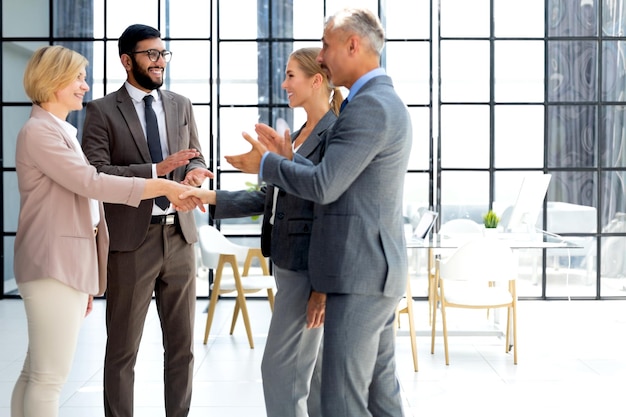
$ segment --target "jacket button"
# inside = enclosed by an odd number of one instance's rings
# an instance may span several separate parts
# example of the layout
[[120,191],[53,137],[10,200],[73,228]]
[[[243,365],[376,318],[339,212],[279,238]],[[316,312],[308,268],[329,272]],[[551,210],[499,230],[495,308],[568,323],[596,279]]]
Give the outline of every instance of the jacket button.
[[276,216],[277,218],[282,220],[282,218],[283,220],[285,216],[284,213],[280,212],[282,213],[276,213]]

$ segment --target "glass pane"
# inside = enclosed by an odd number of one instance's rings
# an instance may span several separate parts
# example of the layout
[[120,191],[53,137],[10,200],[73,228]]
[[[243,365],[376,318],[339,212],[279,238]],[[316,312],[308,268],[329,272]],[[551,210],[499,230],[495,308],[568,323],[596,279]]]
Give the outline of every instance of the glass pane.
[[597,1],[551,0],[547,0],[548,4],[548,15],[549,19],[548,32],[548,36],[593,36],[597,35],[598,18],[597,11]]
[[387,39],[430,39],[430,34],[431,18],[430,14],[431,0],[412,0],[411,2],[394,0],[385,2],[385,20],[384,25]]
[[441,109],[441,165],[445,168],[488,168],[490,151],[489,146],[489,107],[474,105],[443,105]]
[[[601,252],[601,296],[618,296],[623,297],[626,286],[626,259],[623,254],[626,253],[626,237],[622,236],[611,236],[601,238],[600,254]],[[613,230],[620,233],[626,233],[626,216],[623,212],[614,225]]]
[[[592,171],[564,171],[560,172],[551,172],[552,176],[549,188],[547,194],[547,200],[553,202],[564,202],[582,206],[593,207],[598,207],[597,199],[598,187],[598,178],[596,173]],[[589,232],[586,227],[583,231],[581,227],[581,232]]]
[[441,20],[441,37],[488,37],[490,34],[490,0],[474,0],[470,1],[464,0],[440,0],[439,4]]
[[542,274],[543,268],[542,255],[542,249],[533,249],[526,248],[522,249],[517,249],[513,252],[517,262],[517,268],[518,276],[516,287],[518,297],[537,297],[541,296],[542,286]]
[[546,296],[551,297],[594,297],[596,293],[595,256],[595,239],[589,236],[588,238],[574,239],[573,243],[579,246],[577,249],[550,249],[546,250]]
[[502,227],[506,226],[507,220],[513,207],[516,203],[522,183],[525,177],[529,175],[538,175],[541,173],[537,171],[497,171],[494,176],[494,196],[493,209],[501,219]]
[[553,101],[593,101],[597,99],[597,43],[592,41],[555,41],[548,43],[548,100]]
[[249,39],[264,38],[268,36],[267,21],[263,21],[259,15],[259,10],[261,6],[257,0],[241,0],[237,1],[227,0],[219,0],[218,4],[220,24],[218,25],[220,38],[225,39]]
[[604,204],[602,212],[600,228],[602,232],[621,232],[617,225],[626,219],[625,215],[626,199],[626,171],[611,171],[602,174],[602,178],[601,197]]
[[[406,104],[430,104],[430,79],[431,75],[430,64],[430,47],[428,42],[409,42],[395,43],[391,42],[386,44],[385,49],[385,66],[388,73],[392,78],[396,90]],[[407,58],[409,58],[413,65],[407,65]]]
[[[258,78],[259,80],[258,53],[259,44],[252,42],[243,42],[241,43],[223,43],[221,47],[219,59],[220,100],[221,104],[259,104],[259,100]],[[280,75],[284,75],[284,68],[281,68]],[[261,71],[267,71],[265,68]]]
[[429,209],[429,173],[409,173],[405,175],[404,191],[403,214],[411,223],[414,228],[416,226],[420,216],[421,210],[425,209]]
[[30,103],[30,99],[25,95],[23,84],[23,77],[25,66],[35,50],[47,44],[40,42],[6,42],[2,44],[2,97],[3,101],[20,102],[25,102]]
[[525,106],[514,106],[496,105],[494,111],[495,139],[495,166],[499,168],[526,167],[542,167],[544,155],[544,107],[531,105]]
[[17,227],[20,203],[20,199],[17,181],[17,172],[4,172],[3,175],[4,186],[3,191],[4,226],[4,232],[17,232]]
[[13,269],[14,261],[14,245],[15,237],[11,236],[4,236],[4,270],[3,268],[4,275],[4,295],[10,294],[17,295],[18,293],[17,287],[14,276],[14,267]]
[[490,72],[490,54],[488,41],[441,41],[441,100],[447,102],[485,102],[489,100],[490,92],[489,76]]
[[544,41],[496,41],[494,46],[495,76],[495,99],[499,102],[544,102]]
[[104,93],[107,94],[118,90],[123,84],[126,79],[126,72],[120,60],[118,49],[117,42],[106,42],[106,49],[107,61],[106,70],[106,84]]
[[489,204],[489,172],[473,172],[469,171],[461,172],[447,172],[443,171],[441,175],[441,199],[440,222],[444,223],[452,219],[459,218],[467,218],[482,224],[482,215],[487,212]]
[[49,23],[50,17],[49,10],[50,0],[31,0],[29,1],[2,1],[2,35],[5,37],[47,37],[49,34]]
[[208,168],[214,170],[216,167],[210,167],[211,145],[211,107],[207,105],[194,105],[193,108],[201,149],[205,162]]
[[597,165],[597,145],[598,129],[597,110],[595,106],[548,106],[548,166],[552,168],[565,167],[593,167]]
[[255,138],[254,126],[259,120],[259,109],[255,107],[245,108],[230,108],[226,107],[219,110],[219,134],[218,138],[220,146],[220,157],[219,164],[222,170],[230,170],[234,168],[223,159],[224,155],[235,155],[248,152],[250,148],[249,144],[242,136],[242,132],[245,131]]
[[[119,0],[106,0],[106,37],[118,39],[126,28],[133,24],[142,24],[151,26],[160,30],[158,26],[158,8],[156,2],[144,0],[137,1]],[[165,37],[165,35],[162,31],[162,36]]]
[[543,37],[544,33],[544,26],[545,0],[528,0],[513,2],[510,0],[494,0],[494,29],[496,37]]
[[600,164],[604,167],[626,167],[626,154],[623,150],[626,145],[626,119],[624,106],[607,106],[601,107],[602,136],[600,134]]
[[410,158],[409,159],[408,169],[418,169],[425,170],[429,169],[431,136],[430,123],[430,108],[418,108],[412,107],[408,109],[411,116],[412,128],[412,139],[413,139]]
[[626,48],[626,42],[622,41],[607,41],[602,43],[603,47],[602,66],[602,99],[608,101],[626,101],[626,64],[625,60]]
[[626,30],[626,10],[623,3],[624,2],[611,0],[602,0],[602,32],[604,36],[623,36]]
[[173,52],[172,59],[166,68],[164,88],[186,96],[193,102],[207,103],[211,101],[210,88],[211,88],[209,67],[211,69],[211,43],[208,41],[172,41],[167,43],[167,48]]
[[[163,21],[161,27],[165,28],[163,35],[164,37],[207,38],[211,37],[211,21],[212,17],[210,8],[212,2],[205,0],[177,0],[175,1],[167,0],[160,2],[165,3],[168,7],[165,12],[161,16]],[[165,20],[169,17],[169,20]]]
[[2,132],[3,160],[3,167],[15,167],[15,149],[18,132],[29,117],[31,110],[31,106],[25,107],[10,107],[6,106],[2,108],[3,116]]
[[325,21],[323,6],[318,2],[313,2],[309,0],[293,0],[293,37],[297,39],[321,39]]
[[[346,8],[355,7],[355,0],[326,0],[327,17],[342,9]],[[378,10],[378,0],[358,0],[358,7],[366,8],[376,13]]]
[[53,15],[54,19],[53,28],[54,36],[59,37],[65,37],[84,38],[93,36],[93,21],[94,17],[93,0],[58,0],[54,2],[55,6]]

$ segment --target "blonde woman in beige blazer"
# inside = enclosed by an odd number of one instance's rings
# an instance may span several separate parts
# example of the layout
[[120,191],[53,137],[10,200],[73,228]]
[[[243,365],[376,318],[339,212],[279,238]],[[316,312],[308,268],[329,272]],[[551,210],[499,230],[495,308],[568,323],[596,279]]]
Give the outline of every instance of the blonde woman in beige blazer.
[[180,208],[191,209],[195,203],[186,204],[177,198],[187,187],[168,180],[123,177],[100,174],[87,162],[76,137],[76,129],[65,120],[70,111],[82,109],[84,94],[90,89],[85,81],[87,61],[82,55],[61,46],[46,46],[35,51],[25,70],[24,87],[33,104],[31,115],[17,136],[16,166],[20,196],[20,209],[14,256],[15,276],[26,309],[29,343],[23,369],[14,388],[11,403],[11,417],[57,417],[59,394],[69,373],[82,320],[91,311],[93,296],[102,294],[105,289],[109,237],[102,204],[99,200],[137,207],[142,199],[165,195]]

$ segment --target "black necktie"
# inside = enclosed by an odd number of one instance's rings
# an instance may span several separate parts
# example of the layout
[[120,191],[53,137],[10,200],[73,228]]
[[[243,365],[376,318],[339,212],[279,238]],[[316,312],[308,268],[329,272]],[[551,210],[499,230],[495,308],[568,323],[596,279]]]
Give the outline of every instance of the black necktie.
[[340,112],[343,111],[345,107],[348,103],[348,99],[347,98],[343,100],[340,106]]
[[[151,95],[144,96],[145,108],[146,130],[147,142],[152,160],[153,163],[161,162],[163,158],[161,147],[157,120],[156,115],[152,107],[152,103],[155,98]],[[156,204],[165,211],[169,206],[169,200],[164,196],[160,196],[155,199]]]

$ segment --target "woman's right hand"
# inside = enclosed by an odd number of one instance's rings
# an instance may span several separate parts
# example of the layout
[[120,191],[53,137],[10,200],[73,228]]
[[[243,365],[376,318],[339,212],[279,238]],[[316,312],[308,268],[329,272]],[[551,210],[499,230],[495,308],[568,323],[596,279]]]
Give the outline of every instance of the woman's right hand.
[[198,200],[204,204],[212,204],[212,205],[216,204],[216,193],[214,190],[210,190],[199,188],[191,188],[186,190],[178,196],[181,200],[185,200],[190,198],[194,198]]

